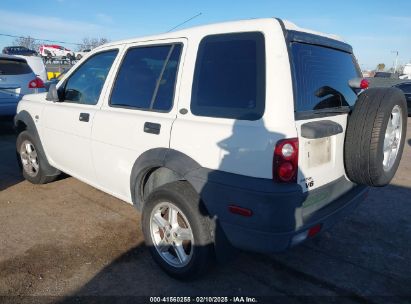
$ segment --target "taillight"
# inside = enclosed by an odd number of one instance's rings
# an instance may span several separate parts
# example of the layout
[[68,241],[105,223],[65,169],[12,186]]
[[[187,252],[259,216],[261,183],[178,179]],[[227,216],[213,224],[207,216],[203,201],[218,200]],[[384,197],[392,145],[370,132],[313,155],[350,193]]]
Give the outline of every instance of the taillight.
[[46,87],[44,85],[44,83],[40,78],[36,77],[36,78],[29,82],[28,87],[31,89],[42,88]]
[[285,183],[292,183],[297,181],[298,169],[298,138],[293,138],[291,139],[286,139],[278,141],[276,145],[274,153],[273,166],[273,179],[278,182]]
[[365,90],[366,89],[369,87],[369,81],[365,79],[362,79],[360,83],[360,88]]

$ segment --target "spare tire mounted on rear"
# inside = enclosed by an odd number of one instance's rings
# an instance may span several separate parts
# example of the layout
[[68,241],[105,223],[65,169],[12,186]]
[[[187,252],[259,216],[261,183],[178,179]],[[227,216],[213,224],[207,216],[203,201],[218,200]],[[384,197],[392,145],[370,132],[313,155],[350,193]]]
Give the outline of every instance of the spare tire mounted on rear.
[[348,120],[344,152],[344,158],[346,173],[349,179],[354,183],[372,186],[383,186],[388,184],[394,176],[399,165],[404,146],[406,135],[407,113],[407,108],[405,98],[403,94],[399,89],[393,88],[371,88],[361,93],[358,99],[353,111]]

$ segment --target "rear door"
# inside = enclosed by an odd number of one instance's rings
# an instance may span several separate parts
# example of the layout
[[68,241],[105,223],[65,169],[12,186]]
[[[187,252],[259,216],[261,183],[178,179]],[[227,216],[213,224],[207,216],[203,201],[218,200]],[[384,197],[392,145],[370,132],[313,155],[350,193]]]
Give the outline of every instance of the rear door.
[[294,88],[296,125],[299,138],[299,166],[300,170],[298,181],[305,191],[312,191],[328,184],[326,191],[318,194],[316,199],[307,201],[305,206],[312,205],[310,209],[318,209],[337,197],[348,191],[353,186],[345,179],[344,156],[343,158],[345,134],[348,113],[355,103],[357,98],[356,93],[348,85],[349,80],[360,76],[355,59],[352,53],[322,46],[297,42],[293,42],[290,46],[291,50]]
[[157,43],[149,42],[142,42],[130,44],[124,55],[111,89],[107,94],[104,104],[96,114],[94,121],[92,139],[92,146],[93,160],[100,186],[119,198],[131,202],[130,183],[131,170],[137,158],[143,153],[154,148],[169,148],[171,128],[176,117],[177,105],[176,107],[177,91],[181,70],[185,39],[169,39]]
[[5,58],[6,57],[0,58],[0,115],[15,115],[17,104],[21,99],[24,94],[32,93],[30,89],[28,88],[29,82],[36,77],[24,59],[15,58],[11,57]]

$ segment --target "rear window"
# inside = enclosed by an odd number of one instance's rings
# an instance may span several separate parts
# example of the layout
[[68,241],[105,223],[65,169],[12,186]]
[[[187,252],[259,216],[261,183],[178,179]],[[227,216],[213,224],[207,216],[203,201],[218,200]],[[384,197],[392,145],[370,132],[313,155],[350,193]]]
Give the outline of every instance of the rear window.
[[196,64],[192,92],[191,110],[194,115],[249,120],[257,120],[263,116],[265,105],[265,50],[263,34],[258,32],[241,33],[206,36],[200,43]]
[[295,102],[296,112],[312,111],[345,106],[352,106],[355,104],[357,97],[356,93],[349,87],[348,82],[349,80],[360,76],[355,59],[352,54],[342,51],[325,47],[301,43],[292,43],[291,48],[292,49],[294,86],[295,94]]
[[20,60],[0,59],[0,75],[14,75],[27,74],[32,73],[32,71],[28,64],[25,62]]

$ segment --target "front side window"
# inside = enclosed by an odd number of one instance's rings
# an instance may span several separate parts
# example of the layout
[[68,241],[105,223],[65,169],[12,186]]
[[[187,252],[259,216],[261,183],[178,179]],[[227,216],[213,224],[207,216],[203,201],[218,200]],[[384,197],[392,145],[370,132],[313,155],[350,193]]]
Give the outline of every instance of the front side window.
[[110,105],[114,107],[120,107],[167,112],[171,110],[173,103],[175,86],[182,45],[180,44],[165,45],[131,48],[127,52],[119,70],[112,92],[110,100]]
[[196,64],[192,89],[191,112],[195,115],[202,116],[251,120],[257,120],[263,116],[265,105],[265,45],[263,33],[251,32],[207,36],[200,42]]
[[119,50],[112,50],[93,55],[75,71],[70,76],[64,87],[63,95],[65,101],[75,103],[91,105],[96,105],[97,103],[107,76]]

